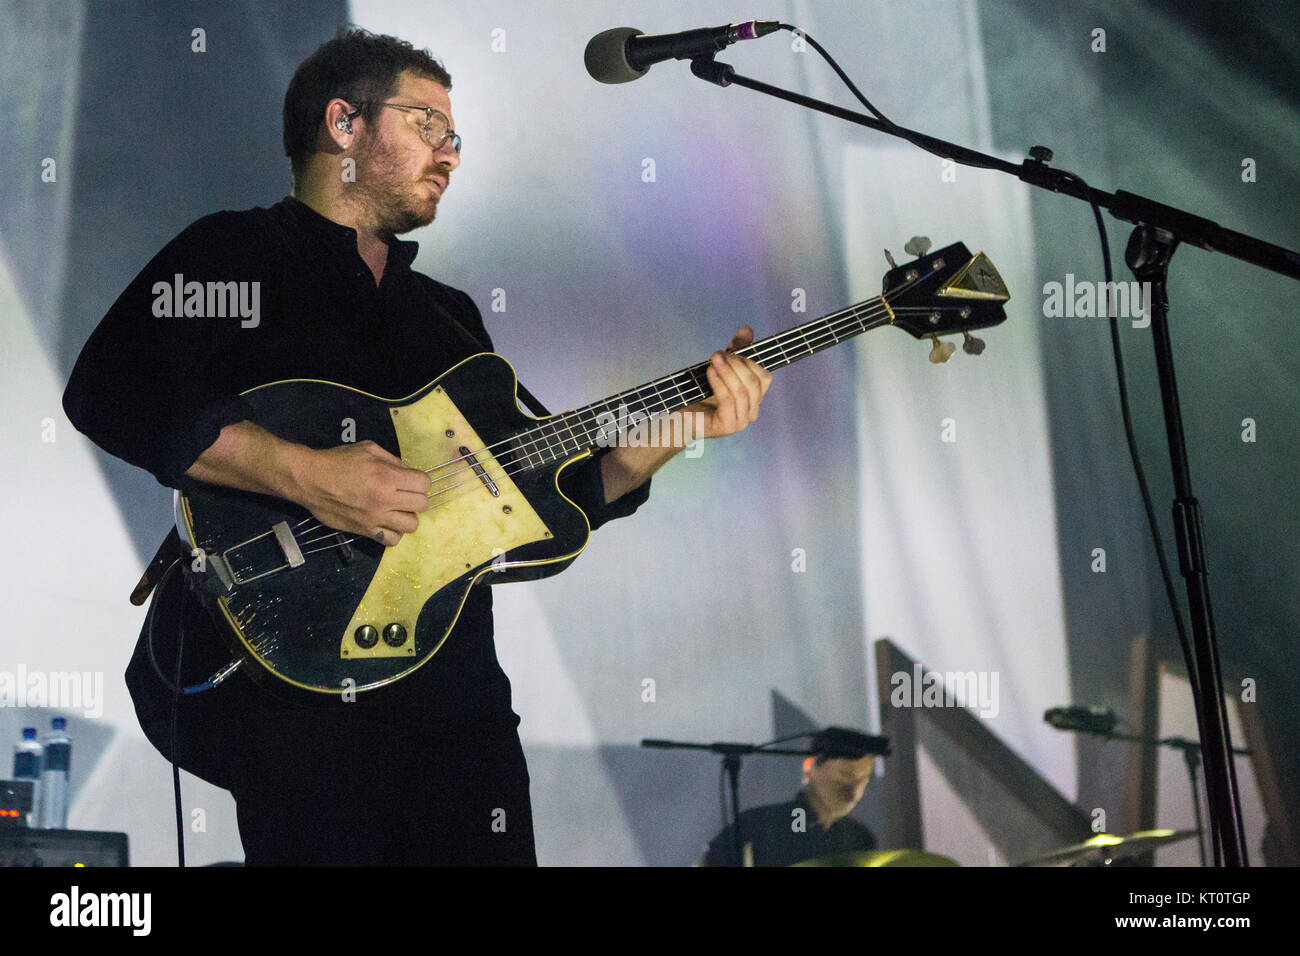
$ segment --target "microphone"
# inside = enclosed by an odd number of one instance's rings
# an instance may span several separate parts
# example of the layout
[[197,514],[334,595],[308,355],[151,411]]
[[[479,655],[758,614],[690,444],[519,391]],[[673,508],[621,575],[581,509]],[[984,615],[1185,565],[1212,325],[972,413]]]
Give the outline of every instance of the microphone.
[[1117,722],[1117,717],[1111,709],[1098,706],[1085,707],[1077,706],[1051,708],[1044,713],[1044,720],[1057,729],[1095,734],[1106,736],[1111,734]]
[[764,36],[780,29],[780,22],[772,20],[753,20],[741,23],[669,34],[647,36],[635,28],[621,27],[607,30],[594,36],[585,47],[584,60],[588,72],[597,81],[609,84],[628,82],[644,75],[653,64],[669,59],[688,59],[716,53],[735,42]]
[[829,727],[813,734],[811,748],[817,755],[835,759],[858,760],[868,755],[887,756],[891,753],[888,738],[883,736],[869,735],[846,728],[838,727]]

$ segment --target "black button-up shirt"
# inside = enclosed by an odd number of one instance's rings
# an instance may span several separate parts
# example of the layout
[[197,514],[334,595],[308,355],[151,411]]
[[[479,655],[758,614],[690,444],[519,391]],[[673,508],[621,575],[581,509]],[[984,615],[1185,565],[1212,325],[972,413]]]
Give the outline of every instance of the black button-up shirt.
[[[291,196],[269,208],[220,212],[198,220],[162,249],[124,291],[84,345],[63,398],[68,420],[108,452],[150,472],[163,484],[173,488],[225,425],[252,417],[238,393],[282,378],[307,378],[333,382],[394,399],[411,394],[466,357],[492,348],[480,312],[468,295],[411,269],[418,244],[393,239],[380,284],[359,255],[355,230],[329,220]],[[509,706],[509,684],[494,655],[490,587],[474,587],[447,642],[431,661],[391,687],[360,694],[353,708],[359,722],[372,719],[388,730],[401,725],[450,733],[475,733],[518,724]],[[633,512],[648,497],[649,483],[606,505],[597,454],[562,473],[561,488],[586,513],[592,528]],[[170,701],[139,646],[127,679],[143,725],[153,741],[170,716]],[[175,289],[191,282],[242,283],[244,314],[187,317]],[[207,647],[224,648],[206,614],[190,613],[185,626],[185,654],[199,660]],[[181,596],[181,575],[175,574],[158,596],[154,626],[160,647],[175,633],[177,614],[162,611]],[[235,679],[197,697],[230,697],[252,693],[247,678]],[[194,771],[209,779],[225,774],[209,765]],[[455,322],[483,345],[473,345]]]
[[[827,828],[822,827],[805,791],[801,790],[794,800],[779,804],[757,807],[741,812],[742,842],[752,845],[753,866],[785,866],[847,851],[868,851],[876,848],[876,839],[867,827],[848,816],[842,817]],[[705,859],[707,866],[739,866],[734,849],[733,827],[729,825],[710,842]]]

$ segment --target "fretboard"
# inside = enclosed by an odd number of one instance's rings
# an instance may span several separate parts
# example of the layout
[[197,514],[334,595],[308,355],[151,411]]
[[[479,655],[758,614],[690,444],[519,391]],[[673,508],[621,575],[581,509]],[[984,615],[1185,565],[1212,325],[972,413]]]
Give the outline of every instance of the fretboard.
[[[619,436],[642,423],[651,423],[713,395],[707,379],[705,361],[575,410],[556,415],[511,441],[520,463],[532,467],[570,459],[591,448],[616,443]],[[892,321],[880,296],[776,334],[736,351],[770,371],[783,367]]]

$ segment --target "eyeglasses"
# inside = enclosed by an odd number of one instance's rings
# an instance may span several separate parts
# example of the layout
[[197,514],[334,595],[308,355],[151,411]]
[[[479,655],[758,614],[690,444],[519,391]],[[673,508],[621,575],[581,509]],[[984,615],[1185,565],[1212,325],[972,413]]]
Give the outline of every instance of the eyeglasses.
[[[425,113],[425,122],[418,127],[421,138],[426,145],[437,153],[449,140],[454,151],[459,155],[462,148],[462,137],[452,129],[448,118],[441,112],[429,107],[370,101],[358,101],[360,105],[368,105],[385,106],[406,110],[415,110]],[[360,109],[349,115],[349,119],[360,114]]]

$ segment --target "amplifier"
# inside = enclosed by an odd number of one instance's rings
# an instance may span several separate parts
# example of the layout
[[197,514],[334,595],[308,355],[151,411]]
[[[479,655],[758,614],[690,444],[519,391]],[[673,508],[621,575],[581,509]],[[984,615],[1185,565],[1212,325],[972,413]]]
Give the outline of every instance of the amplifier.
[[0,781],[0,827],[25,827],[33,807],[34,786],[31,781],[6,781]]
[[3,827],[0,831],[0,866],[23,867],[125,867],[129,865],[127,833],[111,832]]

